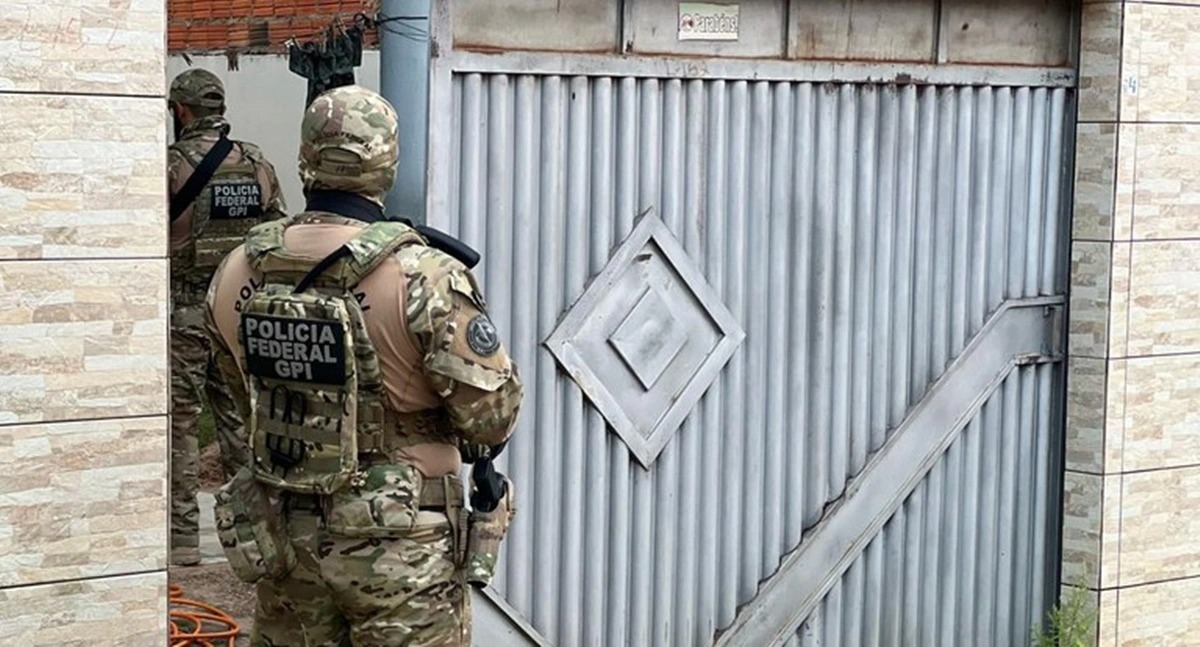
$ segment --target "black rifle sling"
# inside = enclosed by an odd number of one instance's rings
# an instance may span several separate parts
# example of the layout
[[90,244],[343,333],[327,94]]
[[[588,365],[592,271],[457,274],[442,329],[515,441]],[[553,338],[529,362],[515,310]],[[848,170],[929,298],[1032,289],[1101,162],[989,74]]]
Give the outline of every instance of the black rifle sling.
[[170,199],[170,221],[174,222],[193,202],[231,151],[233,146],[232,141],[223,135],[204,157],[179,192]]
[[293,294],[299,294],[305,292],[314,284],[321,274],[339,260],[352,254],[350,248],[345,245],[342,245],[320,261],[304,276],[294,289]]

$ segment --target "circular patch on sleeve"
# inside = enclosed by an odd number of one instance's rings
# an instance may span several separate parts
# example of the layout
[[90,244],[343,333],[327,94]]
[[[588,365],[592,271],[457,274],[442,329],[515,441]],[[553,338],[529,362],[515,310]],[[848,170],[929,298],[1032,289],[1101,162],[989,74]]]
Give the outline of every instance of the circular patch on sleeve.
[[476,316],[469,322],[466,333],[468,345],[473,351],[481,356],[489,356],[497,352],[500,346],[499,338],[495,326],[486,315],[481,314]]

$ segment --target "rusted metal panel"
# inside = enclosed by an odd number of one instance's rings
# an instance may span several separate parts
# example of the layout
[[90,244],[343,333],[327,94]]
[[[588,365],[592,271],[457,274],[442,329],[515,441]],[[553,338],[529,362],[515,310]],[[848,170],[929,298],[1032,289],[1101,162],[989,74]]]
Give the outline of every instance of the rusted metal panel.
[[454,28],[454,43],[455,47],[509,50],[539,50],[593,52],[616,50],[620,31],[621,0],[460,0],[451,3]]
[[1014,0],[1003,2],[991,0],[943,0],[942,12],[945,61],[951,63],[1063,66],[1071,63],[1071,32],[1073,4],[1064,0]]
[[791,0],[789,13],[788,54],[790,58],[813,59],[930,62],[934,61],[937,17],[937,0]]
[[748,58],[771,60],[873,61],[899,63],[968,63],[1013,66],[1069,67],[1074,63],[1072,32],[1076,10],[1068,0],[1016,0],[998,3],[985,0],[723,0],[717,3],[738,8],[739,28],[736,40],[682,40],[679,35],[680,2],[676,0],[474,0],[452,3],[454,47],[486,51],[581,52],[654,56],[702,57],[706,60]]
[[906,85],[948,85],[982,87],[1074,87],[1078,73],[1072,68],[974,65],[945,65],[898,63],[869,63],[846,61],[806,61],[719,59],[520,52],[487,53],[456,51],[446,55],[445,64],[454,69],[467,69],[481,73],[577,76],[616,76],[633,78],[782,81],[798,78],[821,83],[876,83]]
[[627,31],[627,51],[645,54],[669,54],[712,57],[783,57],[785,49],[786,0],[743,0],[731,3],[727,0],[721,0],[721,4],[735,4],[739,11],[739,33],[736,41],[682,41],[678,38],[679,2],[655,0],[631,0]]

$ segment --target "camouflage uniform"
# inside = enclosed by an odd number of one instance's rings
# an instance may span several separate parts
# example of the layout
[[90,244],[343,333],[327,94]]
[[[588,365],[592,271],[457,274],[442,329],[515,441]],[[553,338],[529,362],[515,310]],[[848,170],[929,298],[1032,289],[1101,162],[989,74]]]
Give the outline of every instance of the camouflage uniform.
[[320,506],[293,501],[287,515],[288,529],[298,556],[298,564],[286,578],[278,581],[264,580],[256,587],[257,603],[250,644],[256,647],[403,645],[414,647],[455,647],[471,645],[470,596],[452,557],[454,541],[450,526],[444,523],[425,523],[402,536],[366,540],[341,537],[322,531]]
[[[199,509],[195,498],[199,487],[199,418],[204,398],[212,411],[223,469],[228,479],[248,456],[241,417],[227,387],[212,363],[208,339],[203,330],[203,296],[220,257],[241,241],[232,239],[221,223],[211,227],[202,217],[205,207],[202,193],[171,227],[171,386],[172,390],[171,509],[172,561],[177,564],[193,564],[199,561]],[[222,115],[205,115],[177,129],[177,140],[168,148],[168,181],[172,196],[180,190],[204,155],[230,127]],[[264,196],[263,216],[254,222],[283,217],[284,201],[274,170],[259,148],[246,142],[237,142],[234,150],[218,170],[218,175],[240,165],[255,169]],[[196,69],[181,73],[171,85],[170,101],[191,108],[222,109],[225,95],[219,79],[208,71]]]
[[[517,372],[486,316],[486,305],[468,268],[397,222],[349,238],[362,247],[379,241],[356,242],[385,230],[407,241],[354,285],[375,299],[363,313],[373,349],[366,375],[377,368],[385,385],[378,393],[388,416],[432,420],[428,427],[382,427],[381,453],[363,455],[363,433],[359,432],[359,469],[350,485],[327,495],[310,495],[266,487],[279,502],[295,564],[259,579],[252,645],[469,645],[471,636],[469,581],[472,568],[495,560],[492,552],[472,560],[466,557],[462,484],[457,475],[463,458],[474,460],[466,446],[493,447],[509,440],[524,392]],[[343,232],[361,230],[363,223],[314,206],[313,196],[322,192],[348,193],[380,209],[394,178],[397,158],[395,114],[389,104],[372,91],[350,85],[322,95],[309,106],[302,126],[301,177],[310,198],[310,210],[286,220],[282,226],[299,241],[306,227],[337,227]],[[207,322],[221,371],[251,387],[258,378],[247,379],[247,350],[239,341],[238,326],[251,311],[241,286],[278,284],[281,276],[301,276],[337,245],[309,252],[290,247],[278,257],[296,265],[264,275],[255,261],[260,239],[278,224],[257,228],[244,246],[226,258],[209,288]],[[252,463],[263,464],[259,434],[270,425],[263,412],[249,413],[248,398],[265,408],[265,391],[244,390],[237,396],[256,427],[251,439]],[[446,456],[442,449],[454,455],[454,464],[429,474],[421,456]],[[438,479],[445,485],[443,506],[426,506],[425,489]],[[323,426],[329,421],[310,412],[300,427]],[[364,382],[358,375],[360,428]],[[321,453],[325,448],[314,444],[309,453]]]

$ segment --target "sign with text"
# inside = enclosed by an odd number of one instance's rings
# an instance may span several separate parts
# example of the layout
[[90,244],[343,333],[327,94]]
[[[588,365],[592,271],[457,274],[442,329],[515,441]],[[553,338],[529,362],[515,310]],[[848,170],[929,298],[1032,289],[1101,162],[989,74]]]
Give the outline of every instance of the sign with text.
[[258,218],[262,213],[262,191],[260,185],[256,182],[218,182],[211,185],[210,220],[231,220],[249,218]]
[[678,40],[697,40],[736,41],[739,37],[739,4],[725,4],[680,2],[679,7]]
[[331,385],[345,385],[345,339],[343,325],[334,321],[247,314],[242,316],[242,335],[245,345],[247,369],[250,374],[265,378]]

